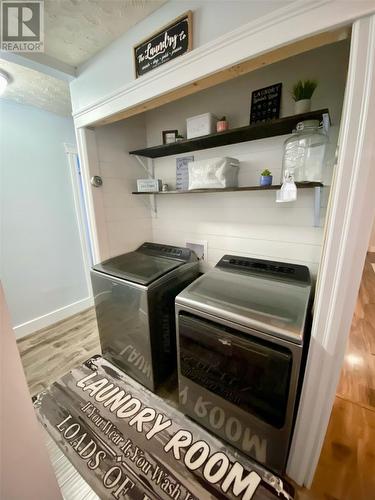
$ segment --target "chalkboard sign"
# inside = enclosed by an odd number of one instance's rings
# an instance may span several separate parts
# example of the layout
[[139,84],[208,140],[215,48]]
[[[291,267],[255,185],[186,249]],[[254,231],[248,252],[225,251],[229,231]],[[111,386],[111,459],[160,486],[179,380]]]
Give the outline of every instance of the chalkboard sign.
[[265,122],[279,118],[280,112],[280,106],[282,83],[278,83],[252,92],[250,119],[250,124],[258,122]]
[[188,11],[134,47],[135,68],[136,78],[143,75],[156,68],[182,55],[191,50],[192,46],[192,12]]

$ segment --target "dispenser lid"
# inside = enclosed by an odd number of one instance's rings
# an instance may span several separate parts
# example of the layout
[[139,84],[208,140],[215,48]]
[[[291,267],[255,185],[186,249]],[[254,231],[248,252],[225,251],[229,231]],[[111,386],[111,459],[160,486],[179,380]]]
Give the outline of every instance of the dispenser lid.
[[319,128],[320,126],[320,124],[319,120],[306,120],[299,122],[296,127],[297,131],[301,131],[307,129]]

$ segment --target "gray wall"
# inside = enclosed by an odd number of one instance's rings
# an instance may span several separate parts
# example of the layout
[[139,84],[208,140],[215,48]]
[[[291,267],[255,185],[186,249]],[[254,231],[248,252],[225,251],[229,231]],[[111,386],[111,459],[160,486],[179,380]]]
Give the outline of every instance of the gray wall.
[[89,293],[85,276],[82,253],[74,206],[73,193],[68,164],[63,143],[75,144],[73,120],[32,107],[1,100],[0,105],[1,227],[1,275],[14,326],[26,323],[49,314],[53,323],[53,312],[87,298]]

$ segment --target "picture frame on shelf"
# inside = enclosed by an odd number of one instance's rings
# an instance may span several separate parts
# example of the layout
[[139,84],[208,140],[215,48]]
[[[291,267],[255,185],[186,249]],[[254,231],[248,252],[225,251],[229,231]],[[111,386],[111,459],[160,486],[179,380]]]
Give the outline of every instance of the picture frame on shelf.
[[178,130],[164,130],[166,131],[162,131],[162,136],[163,144],[168,144],[175,143],[177,138],[178,132]]

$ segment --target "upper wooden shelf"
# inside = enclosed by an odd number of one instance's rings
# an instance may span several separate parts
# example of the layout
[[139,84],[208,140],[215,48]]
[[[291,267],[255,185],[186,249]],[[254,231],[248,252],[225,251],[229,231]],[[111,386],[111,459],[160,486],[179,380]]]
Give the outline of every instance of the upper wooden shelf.
[[260,139],[282,135],[289,134],[296,128],[298,122],[313,119],[321,121],[324,114],[329,114],[328,108],[307,113],[290,116],[264,123],[259,123],[199,137],[198,138],[188,139],[169,144],[156,146],[138,150],[130,151],[129,154],[151,158],[156,158],[184,153],[194,151],[212,148]]

